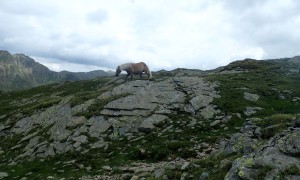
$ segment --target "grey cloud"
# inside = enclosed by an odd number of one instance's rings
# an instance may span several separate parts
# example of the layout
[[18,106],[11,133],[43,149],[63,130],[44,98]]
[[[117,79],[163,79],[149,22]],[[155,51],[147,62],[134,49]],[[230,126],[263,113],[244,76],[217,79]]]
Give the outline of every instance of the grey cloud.
[[108,15],[107,11],[106,11],[103,9],[98,9],[98,10],[91,13],[87,15],[88,22],[89,21],[94,23],[98,23],[100,24],[104,21],[108,19]]
[[48,17],[56,13],[56,8],[55,4],[47,2],[48,1],[32,0],[28,1],[12,0],[4,0],[0,1],[0,6],[1,6],[0,10],[9,14],[17,15],[22,16],[31,16]]
[[228,0],[224,1],[222,0],[218,0],[218,2],[222,3],[227,9],[228,7],[230,11],[241,12],[245,11],[249,9],[251,9],[256,6],[257,6],[262,3],[266,1],[264,0],[237,0],[239,1],[233,0]]
[[61,62],[98,66],[112,68],[125,61],[143,59],[149,60],[152,65],[151,69],[186,67],[210,69],[231,61],[233,57],[244,58],[256,53],[256,57],[263,53],[262,58],[278,58],[288,56],[300,55],[299,43],[300,39],[299,29],[300,25],[300,1],[292,0],[288,1],[282,0],[218,0],[214,1],[206,0],[191,0],[187,2],[179,1],[155,1],[148,3],[144,1],[137,1],[133,3],[126,1],[103,1],[95,0],[88,4],[84,1],[52,1],[28,0],[24,1],[16,0],[0,0],[0,49],[6,49],[13,53],[22,53],[27,55],[52,59],[56,59]]
[[[300,6],[300,1],[277,1],[267,0],[249,1],[245,0],[237,1],[230,0],[232,1],[224,1],[223,5],[232,15],[232,24],[235,30],[232,36],[237,39],[242,43],[252,44],[255,46],[261,47],[265,53],[262,58],[278,58],[284,56],[294,56],[300,53],[300,50],[297,45],[300,41],[299,33],[294,30],[295,29],[300,28],[300,24],[299,20],[300,14],[299,10]],[[282,6],[277,3],[283,3]]]

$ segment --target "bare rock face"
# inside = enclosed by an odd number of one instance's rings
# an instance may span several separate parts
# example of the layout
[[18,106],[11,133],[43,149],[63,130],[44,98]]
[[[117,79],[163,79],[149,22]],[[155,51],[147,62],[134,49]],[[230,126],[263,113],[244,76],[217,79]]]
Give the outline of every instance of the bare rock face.
[[[91,99],[73,107],[70,106],[71,96],[64,98],[57,104],[37,112],[30,116],[22,118],[15,123],[12,127],[8,127],[11,133],[25,135],[20,143],[14,147],[24,151],[17,157],[20,159],[28,156],[33,157],[42,157],[42,158],[72,151],[89,152],[88,146],[92,149],[97,148],[107,148],[110,144],[102,139],[107,137],[114,139],[125,136],[126,134],[141,133],[148,133],[156,129],[158,124],[163,123],[170,120],[170,116],[180,113],[188,112],[194,116],[198,116],[207,119],[211,119],[220,112],[212,103],[214,98],[221,97],[215,89],[219,84],[205,81],[200,77],[189,77],[182,74],[171,78],[166,78],[160,81],[152,81],[140,80],[130,81],[116,86],[110,89],[106,92],[102,92],[96,99]],[[79,113],[88,111],[88,107],[100,101],[106,103],[99,109],[99,113],[89,118],[79,115]],[[193,128],[197,123],[196,119],[187,126]],[[0,125],[0,131],[8,129],[5,125]],[[43,133],[39,129],[47,129],[47,132]],[[180,133],[180,128],[175,130]]]
[[153,114],[153,115],[149,117],[144,120],[143,121],[139,127],[138,130],[142,132],[148,132],[152,129],[154,129],[156,124],[165,120],[168,118],[167,116],[158,114]]
[[88,120],[87,125],[88,127],[89,125],[88,131],[90,136],[93,137],[99,137],[101,133],[105,132],[112,124],[112,123],[107,120],[102,116],[95,116],[97,117],[93,117]]
[[[178,111],[183,111],[209,119],[213,118],[214,115],[220,112],[211,104],[214,98],[218,98],[220,97],[216,91],[215,92],[216,83],[204,82],[203,78],[195,77],[189,77],[182,76],[178,77],[170,78],[156,83],[138,80],[134,81],[131,81],[116,87],[112,90],[103,94],[98,97],[99,100],[105,100],[112,96],[123,96],[106,104],[100,114],[107,116],[114,116],[117,121],[123,122],[125,121],[134,124],[131,119],[134,119],[140,122],[138,127],[132,127],[132,130],[137,129],[140,131],[148,131],[154,128],[154,124],[167,117],[162,115],[174,114]],[[189,97],[193,97],[189,101]],[[123,118],[123,121],[119,118]]]
[[272,179],[279,175],[280,172],[284,172],[293,167],[300,168],[300,161],[299,156],[300,152],[299,143],[300,132],[299,128],[294,130],[288,130],[282,133],[275,136],[267,143],[259,148],[254,152],[250,154],[238,159],[234,161],[232,166],[230,170],[226,175],[225,179],[257,179],[262,167],[270,167],[270,173],[267,173],[267,178]]
[[296,130],[295,132],[290,133],[283,137],[278,142],[277,146],[279,150],[283,153],[292,155],[293,156],[299,156],[300,154],[300,131]]
[[198,109],[203,108],[207,106],[213,101],[213,97],[208,95],[200,94],[200,95],[193,97],[190,101],[190,102],[192,106],[195,111],[200,110]]

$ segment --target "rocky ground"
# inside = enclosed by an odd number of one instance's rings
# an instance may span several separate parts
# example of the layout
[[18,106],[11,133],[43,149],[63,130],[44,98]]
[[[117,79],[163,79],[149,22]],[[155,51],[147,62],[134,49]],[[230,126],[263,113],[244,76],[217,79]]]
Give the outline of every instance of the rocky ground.
[[154,73],[154,80],[136,79],[126,82],[122,79],[103,78],[90,81],[72,82],[43,86],[20,92],[2,92],[0,103],[0,178],[29,179],[151,179],[300,179],[300,173],[300,121],[300,84],[299,63],[294,59],[275,61],[258,61],[248,60],[233,63],[213,71],[205,71],[178,69],[170,72],[165,71]]

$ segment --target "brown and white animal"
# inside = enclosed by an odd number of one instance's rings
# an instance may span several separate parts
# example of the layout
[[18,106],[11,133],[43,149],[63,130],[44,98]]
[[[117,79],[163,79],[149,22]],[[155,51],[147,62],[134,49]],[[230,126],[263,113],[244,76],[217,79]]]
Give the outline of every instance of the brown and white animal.
[[120,65],[116,68],[116,74],[117,78],[118,76],[123,70],[127,72],[127,76],[124,78],[127,79],[129,75],[130,76],[132,81],[133,75],[140,75],[140,78],[142,78],[142,73],[145,72],[148,76],[149,79],[153,77],[152,76],[151,72],[148,67],[144,62],[140,62],[138,63],[128,63]]

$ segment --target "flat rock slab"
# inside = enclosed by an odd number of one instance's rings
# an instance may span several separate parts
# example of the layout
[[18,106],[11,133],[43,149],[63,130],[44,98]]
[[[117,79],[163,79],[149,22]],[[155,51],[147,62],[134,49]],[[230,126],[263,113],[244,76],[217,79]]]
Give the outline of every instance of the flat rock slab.
[[94,116],[96,117],[92,117],[87,121],[86,125],[89,126],[88,131],[91,137],[99,137],[101,133],[105,132],[112,124],[112,123],[107,120],[102,116]]
[[81,135],[77,137],[74,137],[72,140],[77,142],[84,143],[88,142],[88,140],[87,136],[83,135]]
[[207,106],[213,101],[213,97],[206,95],[201,94],[197,96],[192,98],[190,101],[190,102],[192,106],[195,111],[199,110],[199,109]]
[[150,130],[154,129],[156,124],[165,120],[168,118],[167,116],[159,114],[153,114],[153,115],[143,120],[138,129],[139,131],[144,132],[148,132]]
[[143,109],[146,110],[153,110],[158,106],[155,104],[151,103],[151,100],[146,96],[129,95],[129,96],[124,97],[113,101],[104,106],[105,109],[125,110]]

